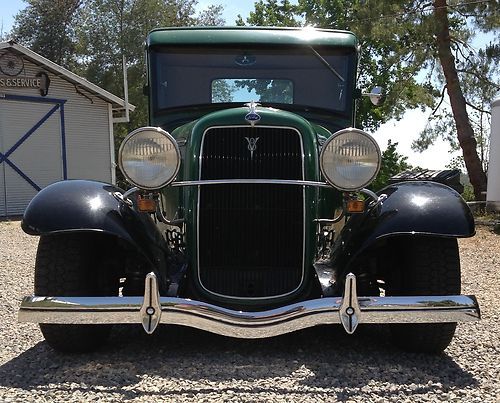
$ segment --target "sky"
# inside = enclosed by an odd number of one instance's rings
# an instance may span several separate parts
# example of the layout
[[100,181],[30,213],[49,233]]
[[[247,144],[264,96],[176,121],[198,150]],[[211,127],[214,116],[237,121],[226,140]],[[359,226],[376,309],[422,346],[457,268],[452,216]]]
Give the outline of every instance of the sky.
[[[398,143],[397,152],[408,157],[408,163],[414,166],[418,166],[429,169],[445,169],[448,162],[460,153],[450,154],[448,145],[444,142],[440,140],[423,153],[414,152],[411,148],[412,141],[418,138],[418,135],[425,127],[430,111],[423,112],[419,110],[409,110],[404,115],[402,119],[398,121],[393,120],[381,126],[373,135],[378,142],[382,150],[386,150],[388,139]],[[221,4],[224,8],[223,16],[227,25],[233,25],[239,13],[245,19],[253,9],[254,0],[199,0],[197,10],[205,9],[209,4]],[[11,29],[16,14],[27,5],[23,0],[0,0],[0,31],[6,32]],[[367,92],[371,89],[361,89]]]

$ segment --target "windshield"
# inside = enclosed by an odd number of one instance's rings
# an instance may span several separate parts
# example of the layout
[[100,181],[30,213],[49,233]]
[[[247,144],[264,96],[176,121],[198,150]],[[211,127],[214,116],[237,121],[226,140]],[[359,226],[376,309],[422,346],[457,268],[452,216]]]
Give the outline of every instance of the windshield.
[[257,48],[186,48],[156,49],[151,52],[151,67],[153,90],[154,110],[202,104],[231,103],[243,104],[251,101],[274,104],[294,104],[340,111],[346,111],[351,80],[349,73],[352,54],[346,54],[343,50],[315,49],[308,47],[288,48]]

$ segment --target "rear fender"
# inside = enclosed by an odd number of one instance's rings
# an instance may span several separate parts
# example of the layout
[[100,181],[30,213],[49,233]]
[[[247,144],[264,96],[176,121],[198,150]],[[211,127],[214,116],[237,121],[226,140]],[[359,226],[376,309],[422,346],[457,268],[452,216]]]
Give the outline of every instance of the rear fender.
[[473,236],[475,232],[474,220],[471,211],[460,195],[449,187],[438,183],[422,181],[416,182],[397,183],[383,189],[378,193],[388,195],[384,201],[369,209],[365,214],[352,216],[346,223],[334,245],[331,262],[343,272],[348,272],[350,263],[378,241],[385,238],[405,235],[410,236],[418,235],[456,238]]
[[118,238],[125,241],[134,249],[148,260],[152,267],[158,268],[160,262],[164,261],[166,249],[164,240],[156,225],[147,214],[138,213],[125,202],[114,195],[124,193],[121,189],[110,184],[85,180],[69,180],[55,183],[41,190],[28,205],[21,224],[22,230],[31,235],[43,235],[82,232],[91,232],[104,233]]

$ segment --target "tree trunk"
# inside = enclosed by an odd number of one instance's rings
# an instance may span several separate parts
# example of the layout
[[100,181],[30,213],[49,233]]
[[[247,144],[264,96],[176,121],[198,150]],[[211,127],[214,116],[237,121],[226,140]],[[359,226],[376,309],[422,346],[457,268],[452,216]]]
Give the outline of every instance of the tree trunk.
[[446,0],[434,0],[434,13],[436,20],[435,32],[437,43],[438,55],[446,81],[447,87],[447,91],[450,101],[456,127],[458,140],[462,150],[464,160],[470,181],[473,187],[476,200],[485,200],[485,195],[487,184],[487,179],[477,152],[477,144],[472,127],[470,123],[466,107],[466,102],[461,89],[455,64],[455,60],[451,51],[451,41],[450,36],[447,4]]

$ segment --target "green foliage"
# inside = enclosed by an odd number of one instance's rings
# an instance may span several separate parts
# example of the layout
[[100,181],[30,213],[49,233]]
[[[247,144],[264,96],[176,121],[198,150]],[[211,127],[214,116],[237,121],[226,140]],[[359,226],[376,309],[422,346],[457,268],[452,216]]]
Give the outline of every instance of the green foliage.
[[458,157],[454,157],[446,166],[446,168],[453,169],[459,169],[462,173],[466,172],[466,169],[464,161],[463,156],[456,156]]
[[389,179],[393,176],[399,173],[413,168],[407,161],[408,157],[402,155],[397,152],[397,142],[393,143],[389,139],[386,150],[382,154],[381,168],[374,182],[370,186],[371,189],[375,191],[381,190],[389,184]]
[[469,183],[464,185],[464,190],[462,194],[463,199],[468,202],[475,201],[475,197],[474,190],[471,184]]
[[10,36],[27,46],[32,50],[57,63],[69,68],[73,67],[76,63],[77,59],[75,54],[76,38],[74,29],[78,10],[83,0],[26,0],[27,7],[21,11],[16,16],[14,26]]
[[258,101],[273,103],[293,103],[293,88],[292,83],[288,80],[276,80],[254,79],[249,79],[245,80],[236,80],[235,84],[238,88],[245,89],[250,93],[253,90],[259,97]]
[[231,81],[233,80],[220,79],[212,81],[212,102],[219,103],[233,102],[233,95],[235,91],[235,88]]
[[[247,20],[251,25],[268,26],[298,27],[302,25],[301,22],[297,18],[301,11],[299,7],[293,4],[288,0],[281,0],[280,4],[277,0],[269,0],[266,2],[260,0],[254,3],[255,10],[252,12]],[[245,25],[241,16],[239,14],[238,18],[237,25]]]

